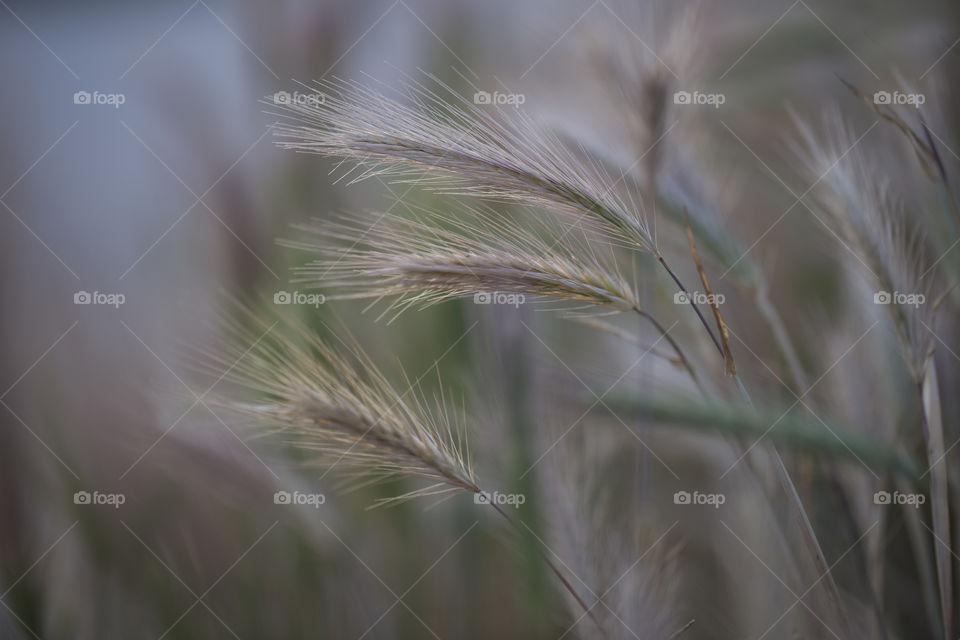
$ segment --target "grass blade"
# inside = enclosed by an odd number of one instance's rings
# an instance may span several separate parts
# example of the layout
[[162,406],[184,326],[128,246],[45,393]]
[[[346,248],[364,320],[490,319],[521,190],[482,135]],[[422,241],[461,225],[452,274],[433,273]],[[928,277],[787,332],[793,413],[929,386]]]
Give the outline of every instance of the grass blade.
[[672,397],[654,397],[634,398],[611,393],[605,401],[612,408],[638,418],[644,418],[656,423],[703,431],[715,431],[741,437],[759,437],[765,434],[772,442],[802,451],[862,463],[875,472],[894,472],[916,481],[922,473],[918,464],[907,456],[854,433],[848,429],[835,426],[826,427],[818,421],[762,409],[755,412],[744,406],[725,403],[692,401],[688,398]]
[[947,471],[945,455],[942,417],[939,396],[938,381],[935,363],[932,357],[928,359],[920,389],[922,401],[923,426],[930,469],[931,510],[934,534],[938,539],[934,544],[935,555],[940,593],[941,614],[944,638],[952,638],[952,560],[949,546],[951,542],[947,484]]

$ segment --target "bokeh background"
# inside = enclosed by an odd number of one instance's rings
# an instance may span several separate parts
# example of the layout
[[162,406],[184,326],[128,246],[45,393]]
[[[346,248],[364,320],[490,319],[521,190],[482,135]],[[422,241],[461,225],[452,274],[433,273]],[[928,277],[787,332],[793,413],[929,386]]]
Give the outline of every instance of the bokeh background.
[[[687,40],[666,42],[684,2],[441,0],[218,2],[48,2],[0,1],[0,71],[4,79],[0,159],[0,636],[7,638],[553,638],[594,633],[569,610],[534,550],[542,542],[564,559],[550,536],[550,498],[525,470],[556,465],[564,450],[531,433],[547,412],[562,434],[581,414],[550,395],[593,400],[587,388],[668,388],[677,377],[670,365],[654,360],[633,368],[639,354],[536,307],[496,308],[455,301],[390,320],[356,302],[288,309],[322,334],[348,330],[393,377],[401,366],[430,395],[441,387],[470,411],[472,443],[481,477],[530,497],[522,515],[533,535],[517,538],[467,496],[367,510],[376,499],[409,489],[403,481],[348,493],[301,455],[259,438],[211,407],[203,393],[220,383],[189,366],[192,352],[218,349],[229,298],[272,299],[307,257],[277,245],[277,239],[296,237],[289,224],[336,212],[444,206],[436,196],[385,181],[334,184],[333,161],[279,150],[272,143],[263,97],[324,77],[355,79],[391,90],[431,72],[468,96],[479,90],[524,94],[523,110],[537,121],[617,159],[639,154],[622,140],[623,118],[589,61],[611,44],[651,52],[688,53],[694,62],[675,85],[725,93],[724,106],[680,112],[663,143],[676,136],[714,179],[712,208],[764,268],[788,330],[803,344],[830,325],[835,342],[799,354],[815,379],[869,327],[869,318],[837,329],[836,241],[802,206],[779,218],[810,185],[790,151],[794,113],[808,119],[835,103],[865,128],[875,118],[838,80],[838,75],[869,92],[910,84],[937,98],[947,126],[956,108],[948,93],[959,54],[954,3],[802,0],[703,2]],[[617,479],[630,493],[631,514],[667,575],[639,610],[663,613],[631,631],[638,638],[665,638],[695,618],[683,638],[792,637],[802,608],[777,621],[794,600],[777,578],[780,568],[755,491],[730,479],[724,491],[744,497],[718,515],[676,509],[673,492],[714,482],[725,461],[715,438],[639,425],[642,443],[605,418],[588,439],[578,424],[567,444],[623,449]],[[842,397],[848,383],[866,389],[861,404],[877,403],[887,381],[868,377],[891,331],[879,328],[839,370],[813,396],[846,418],[859,418]],[[744,376],[776,398],[791,399],[775,380],[772,340],[752,313],[732,311],[731,325],[755,351],[736,346]],[[669,284],[655,279],[642,286],[653,307],[691,336],[697,329],[668,298]],[[274,504],[275,491],[323,493],[327,500],[317,508]],[[902,628],[926,624],[922,606],[904,589]],[[75,504],[75,492],[124,495],[120,506]],[[75,304],[77,292],[123,295],[120,306]],[[77,104],[74,95],[121,95],[122,104]],[[856,584],[857,566],[839,566]],[[895,578],[911,585],[920,579],[910,572]],[[597,495],[617,490],[605,478]]]

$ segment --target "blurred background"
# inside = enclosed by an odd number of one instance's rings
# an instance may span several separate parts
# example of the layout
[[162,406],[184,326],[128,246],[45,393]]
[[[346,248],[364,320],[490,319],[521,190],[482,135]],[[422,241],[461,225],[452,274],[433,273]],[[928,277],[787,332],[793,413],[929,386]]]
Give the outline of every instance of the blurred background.
[[[432,72],[468,98],[479,91],[522,95],[526,115],[615,163],[681,148],[711,180],[707,207],[765,272],[769,292],[796,344],[810,382],[827,375],[809,401],[871,434],[894,432],[904,373],[880,374],[896,357],[891,328],[863,336],[873,319],[846,314],[834,262],[843,247],[797,201],[812,184],[792,155],[793,115],[813,121],[836,103],[862,132],[877,118],[838,80],[838,75],[868,94],[908,86],[924,92],[944,149],[954,148],[952,86],[960,54],[955,3],[803,0],[705,2],[505,0],[70,2],[0,1],[0,66],[5,82],[0,170],[0,638],[522,638],[595,637],[595,630],[568,606],[534,551],[542,545],[575,575],[578,562],[548,488],[550,473],[575,477],[566,449],[617,458],[595,482],[598,503],[619,490],[628,492],[622,571],[647,572],[623,601],[631,637],[752,638],[832,637],[796,600],[815,577],[791,592],[778,577],[788,563],[769,534],[769,506],[746,477],[726,477],[724,510],[684,510],[673,503],[674,492],[712,486],[736,456],[712,434],[678,434],[666,427],[580,414],[606,388],[675,389],[679,375],[673,366],[595,332],[530,304],[518,309],[456,301],[389,320],[360,302],[284,308],[324,334],[348,329],[394,380],[401,368],[430,394],[441,387],[471,414],[471,443],[481,478],[529,498],[519,512],[531,535],[516,537],[466,496],[368,511],[376,499],[410,489],[401,481],[348,493],[297,453],[247,432],[207,403],[221,380],[196,375],[184,354],[218,348],[227,297],[266,299],[293,288],[290,269],[309,258],[275,243],[297,235],[289,225],[338,212],[444,206],[437,196],[390,181],[334,182],[334,161],[275,149],[263,98],[323,78],[355,79],[389,93]],[[647,146],[631,147],[622,133],[632,117],[606,89],[598,61],[626,50],[668,70],[672,89],[723,93],[723,105],[677,111]],[[784,408],[795,400],[769,332],[751,310],[729,312],[738,361],[746,379]],[[663,321],[693,342],[698,329],[670,299],[670,283],[651,275],[640,288]],[[904,587],[888,637],[925,637],[929,618],[914,588]],[[688,262],[682,227],[663,225],[661,241]],[[290,505],[274,499],[277,491],[325,496],[322,504]],[[718,276],[734,263],[708,263],[719,290],[735,298],[738,288]],[[837,570],[846,585],[864,580],[851,554]],[[893,562],[891,582],[920,585],[922,576]],[[878,547],[910,550],[901,528],[892,527]],[[827,557],[838,559],[854,540],[839,534]],[[909,165],[912,152],[901,144],[890,166]],[[688,31],[674,28],[690,10],[695,19]],[[842,367],[827,368],[855,344]],[[954,390],[958,381],[947,374],[940,387]]]

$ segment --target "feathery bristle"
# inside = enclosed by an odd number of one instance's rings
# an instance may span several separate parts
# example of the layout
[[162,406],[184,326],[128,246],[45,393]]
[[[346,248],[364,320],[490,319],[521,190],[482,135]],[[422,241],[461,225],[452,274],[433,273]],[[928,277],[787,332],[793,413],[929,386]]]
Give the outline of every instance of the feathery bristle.
[[[578,441],[562,443],[556,447],[555,457],[538,468],[543,498],[551,505],[545,514],[551,547],[574,577],[574,582],[582,600],[592,604],[592,609],[605,637],[617,640],[640,637],[649,638],[666,638],[679,627],[677,612],[679,578],[676,563],[676,547],[669,535],[670,529],[658,537],[653,536],[640,518],[622,513],[611,496],[624,487],[615,485],[622,477],[620,440],[592,436]],[[585,618],[576,601],[570,600],[570,612],[576,622],[570,627],[580,635],[593,630],[577,623]],[[542,428],[539,435],[549,441],[548,430]]]
[[[228,377],[261,397],[255,401],[224,400],[225,405],[286,442],[318,454],[324,463],[351,465],[361,473],[375,476],[408,475],[431,479],[441,483],[406,495],[410,497],[457,489],[479,492],[459,438],[454,435],[460,429],[450,423],[448,411],[432,413],[419,401],[411,384],[406,392],[398,392],[355,345],[344,344],[350,353],[346,355],[324,343],[303,327],[294,333],[257,341],[237,362]],[[248,333],[239,328],[234,333]]]
[[349,291],[343,297],[377,297],[399,295],[401,308],[414,304],[430,304],[452,297],[473,295],[479,292],[495,292],[545,296],[623,311],[638,310],[640,306],[634,287],[619,273],[612,257],[602,257],[582,239],[578,241],[568,232],[559,240],[546,241],[533,232],[506,218],[474,211],[470,221],[432,213],[413,220],[390,214],[381,215],[374,225],[365,229],[354,220],[339,222],[322,222],[300,227],[312,238],[290,245],[323,254],[321,259],[297,270],[302,280]]
[[[360,179],[382,174],[395,174],[415,178],[417,183],[448,193],[499,199],[581,213],[634,245],[655,254],[656,248],[644,215],[634,206],[629,206],[617,191],[623,176],[611,181],[597,163],[579,161],[555,136],[539,128],[519,110],[509,118],[497,119],[450,91],[452,100],[446,100],[421,85],[412,85],[406,93],[412,107],[386,97],[356,82],[327,81],[316,84],[324,100],[278,105],[285,120],[273,126],[282,147],[353,160],[361,169]],[[437,172],[432,179],[421,176],[423,168]],[[449,91],[440,81],[433,79],[442,90]]]
[[933,326],[935,309],[934,291],[935,271],[926,259],[924,238],[907,217],[903,204],[892,192],[889,181],[867,152],[858,148],[858,138],[838,113],[830,111],[824,119],[827,132],[821,137],[815,134],[808,124],[797,122],[807,148],[798,150],[809,170],[825,187],[819,191],[818,208],[861,264],[871,271],[881,289],[890,294],[896,292],[924,296],[922,304],[902,304],[893,299],[888,305],[912,375],[919,380],[933,347],[934,337],[928,328]]

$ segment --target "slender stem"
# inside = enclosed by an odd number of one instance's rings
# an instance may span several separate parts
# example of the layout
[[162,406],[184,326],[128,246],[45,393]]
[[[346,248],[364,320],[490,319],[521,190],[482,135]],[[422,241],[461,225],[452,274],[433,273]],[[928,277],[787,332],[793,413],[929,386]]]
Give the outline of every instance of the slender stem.
[[650,322],[661,335],[670,345],[691,377],[693,381],[702,394],[706,394],[691,364],[675,340],[668,332],[652,315],[640,308],[635,306],[633,309],[636,313]]
[[681,635],[687,630],[695,623],[695,619],[692,619],[677,631],[670,635],[666,640],[674,640]]
[[[538,548],[538,553],[567,590],[595,624],[604,637],[608,637],[604,629],[592,611],[592,607],[589,607],[577,593],[567,579],[560,571],[543,550]],[[491,501],[489,503],[518,533],[522,533],[518,524],[498,505]]]
[[952,559],[947,545],[951,539],[948,496],[948,486],[938,382],[935,364],[931,354],[925,366],[925,370],[917,384],[917,391],[919,395],[921,424],[930,467],[931,516],[934,536],[942,544],[934,544],[934,550],[940,594],[941,616],[943,627],[943,638],[948,639],[953,638],[953,616]]
[[[788,496],[800,525],[803,537],[812,556],[815,565],[822,576],[826,576],[826,588],[829,599],[835,608],[839,620],[849,633],[849,623],[840,602],[838,590],[831,574],[811,523],[792,479],[776,447],[772,447],[775,467],[782,486]],[[726,355],[722,346],[702,313],[683,284],[659,253],[655,251],[654,255],[676,284],[687,296],[688,301],[695,311],[702,324],[726,364]],[[738,374],[734,370],[732,377],[745,402],[755,411],[751,398]]]
[[732,376],[737,386],[747,405],[753,410],[755,410],[755,407],[749,394],[743,383],[741,378],[738,373],[734,373]]
[[[916,564],[924,607],[926,612],[927,622],[932,633],[936,632],[941,626],[938,574],[935,570],[935,551],[929,546],[938,544],[936,540],[931,540],[927,529],[922,526],[922,520],[916,509],[904,509],[903,513],[911,548]],[[917,489],[901,480],[896,487],[903,493],[908,493]]]
[[758,275],[759,282],[755,285],[755,302],[761,314],[767,322],[780,349],[787,362],[788,369],[798,392],[803,392],[809,386],[797,353],[784,325],[782,318],[770,299],[768,294],[767,283]]
[[690,295],[689,292],[665,261],[661,255],[656,256],[659,262],[686,296],[689,303],[696,313],[701,323],[706,330],[720,354],[723,355],[723,349],[706,319]]
[[[792,342],[789,337],[780,314],[769,298],[767,284],[761,274],[757,272],[755,288],[755,301],[760,312],[766,321],[782,354],[786,360],[793,383],[797,388],[795,393],[801,393],[810,386]],[[829,485],[840,507],[838,516],[843,519],[853,539],[858,537],[860,529],[854,517],[852,509],[847,508],[850,502],[846,491],[839,481],[833,469],[823,466],[821,470]],[[882,616],[875,592],[871,591],[871,602],[883,638],[886,638],[886,630],[883,625]],[[868,573],[873,573],[871,566],[861,547],[858,545],[855,552]]]
[[[799,494],[787,468],[776,447],[772,447],[774,465],[782,486],[794,508],[794,512],[800,526],[801,534],[816,566],[819,573],[825,577],[826,590],[830,601],[836,611],[839,621],[849,630],[849,625],[841,603],[838,590],[831,574],[824,555]],[[657,259],[687,296],[699,319],[713,341],[721,357],[726,359],[723,349],[706,320],[680,280],[669,267],[661,256],[657,255]],[[738,374],[733,373],[732,378],[747,405],[754,408],[751,398]]]
[[[771,446],[772,456],[777,473],[784,491],[795,508],[794,513],[799,525],[799,529],[807,547],[811,554],[818,573],[824,577],[828,598],[835,609],[840,623],[849,631],[849,624],[843,609],[838,590],[808,515],[787,467],[776,446]],[[756,411],[752,401],[739,375],[735,373],[733,378],[745,401],[751,409]]]
[[936,144],[930,130],[927,126],[925,122],[921,122],[922,126],[927,142],[941,178],[940,180],[954,223],[960,227],[960,212],[950,184],[949,177]]

